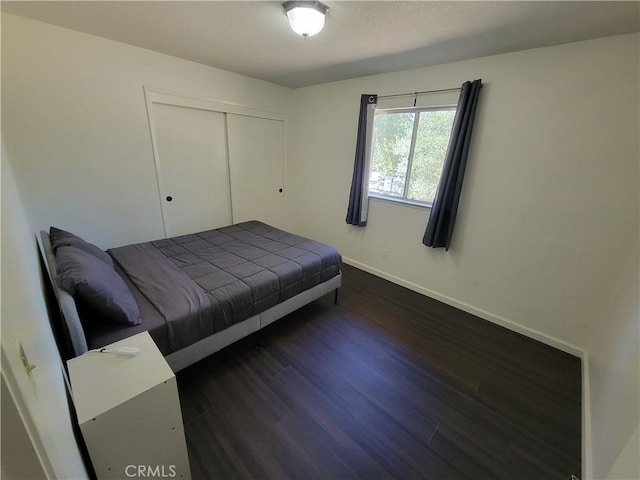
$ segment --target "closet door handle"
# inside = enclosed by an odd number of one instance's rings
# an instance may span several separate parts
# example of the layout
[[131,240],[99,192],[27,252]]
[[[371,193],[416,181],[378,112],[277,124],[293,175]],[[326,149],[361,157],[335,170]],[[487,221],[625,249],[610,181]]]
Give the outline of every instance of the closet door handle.
[[167,202],[171,202],[173,199],[173,197],[171,196],[167,196],[166,199]]
[[279,190],[279,193],[282,193],[283,191],[283,190],[281,187]]

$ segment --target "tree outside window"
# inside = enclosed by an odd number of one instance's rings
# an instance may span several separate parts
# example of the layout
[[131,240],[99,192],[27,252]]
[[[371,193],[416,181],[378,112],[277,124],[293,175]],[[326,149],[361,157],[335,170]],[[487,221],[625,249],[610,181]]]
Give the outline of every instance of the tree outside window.
[[369,190],[370,194],[400,201],[430,205],[433,200],[441,174],[455,114],[455,107],[439,107],[435,108],[395,109],[375,111],[372,158],[369,180]]

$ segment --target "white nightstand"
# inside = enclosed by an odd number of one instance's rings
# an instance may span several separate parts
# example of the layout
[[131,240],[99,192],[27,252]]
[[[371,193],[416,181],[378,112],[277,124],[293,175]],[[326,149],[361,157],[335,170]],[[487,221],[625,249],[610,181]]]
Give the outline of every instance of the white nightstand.
[[141,350],[135,358],[108,353],[89,352],[67,362],[79,424],[95,470],[99,479],[154,478],[191,479],[180,405],[175,377],[147,331],[105,347],[112,352],[122,346],[135,347]]

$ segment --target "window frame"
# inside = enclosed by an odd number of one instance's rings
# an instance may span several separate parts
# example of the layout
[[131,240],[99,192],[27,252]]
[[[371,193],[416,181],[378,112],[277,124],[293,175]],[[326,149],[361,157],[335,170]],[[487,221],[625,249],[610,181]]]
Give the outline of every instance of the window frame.
[[[375,192],[368,190],[368,197],[380,200],[411,206],[423,208],[431,208],[433,205],[433,201],[425,202],[407,198],[410,180],[410,175],[412,167],[420,116],[420,112],[431,111],[451,111],[456,112],[457,108],[457,104],[445,104],[447,105],[411,107],[398,107],[376,108],[374,114],[374,125],[372,133],[372,143],[375,138],[375,118],[378,114],[383,115],[398,113],[415,113],[413,121],[412,134],[407,162],[407,167],[404,179],[403,193],[402,197]],[[370,182],[373,166],[373,151],[372,153],[369,168],[367,175],[367,190]],[[449,134],[449,142],[451,135],[451,131]]]

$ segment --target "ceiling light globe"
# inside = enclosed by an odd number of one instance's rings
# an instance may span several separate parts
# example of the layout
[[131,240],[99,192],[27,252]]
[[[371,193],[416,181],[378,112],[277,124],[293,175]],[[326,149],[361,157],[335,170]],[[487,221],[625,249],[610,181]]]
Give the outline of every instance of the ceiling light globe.
[[319,2],[291,1],[283,4],[292,30],[305,38],[318,34],[323,29],[325,22],[325,18],[328,8]]

